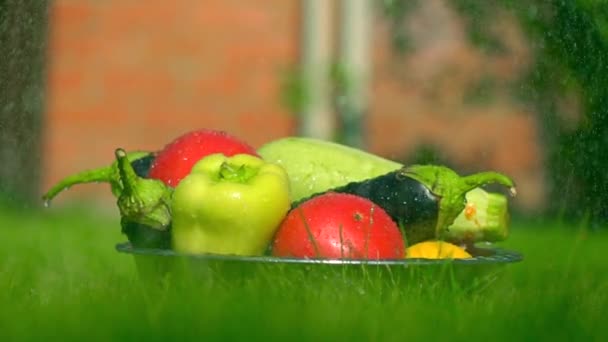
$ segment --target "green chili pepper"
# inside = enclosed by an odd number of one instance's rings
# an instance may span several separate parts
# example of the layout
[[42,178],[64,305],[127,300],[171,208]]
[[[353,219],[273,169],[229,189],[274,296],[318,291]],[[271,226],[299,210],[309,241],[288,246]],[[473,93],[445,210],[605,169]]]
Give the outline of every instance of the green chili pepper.
[[[45,202],[48,205],[53,198],[63,191],[77,184],[106,182],[110,184],[112,192],[116,197],[120,196],[123,189],[120,180],[120,176],[118,168],[118,161],[114,161],[111,165],[99,168],[87,170],[71,175],[61,180],[45,193],[42,198]],[[137,151],[127,153],[126,157],[131,163],[136,173],[142,177],[146,177],[151,164],[154,158],[154,154],[149,152]]]
[[128,236],[130,242],[136,247],[159,248],[170,248],[170,231],[172,218],[170,205],[173,189],[159,180],[142,178],[137,175],[124,150],[118,148],[115,152],[121,189],[117,202],[121,217],[122,232]]
[[118,149],[115,151],[122,188],[122,191],[118,197],[117,204],[121,214],[122,219],[137,223],[146,225],[152,228],[163,230],[171,224],[171,217],[170,206],[172,189],[159,180],[142,178],[137,175],[130,162],[124,149]]
[[243,154],[227,157],[222,154],[212,154],[197,162],[189,175],[182,180],[175,190],[172,202],[173,221],[172,226],[172,244],[176,251],[190,254],[207,253],[245,255],[260,255],[264,253],[274,234],[290,207],[289,181],[286,173],[282,167],[268,163],[257,157]]

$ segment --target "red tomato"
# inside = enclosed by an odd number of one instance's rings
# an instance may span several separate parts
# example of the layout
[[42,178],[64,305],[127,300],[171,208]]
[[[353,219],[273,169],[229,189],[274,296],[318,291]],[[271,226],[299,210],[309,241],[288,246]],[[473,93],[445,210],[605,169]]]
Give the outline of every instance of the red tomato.
[[405,243],[399,228],[385,211],[366,198],[354,195],[330,192],[313,198],[301,204],[290,212],[284,220],[275,235],[272,247],[273,256],[308,258],[333,258],[340,259],[344,258],[355,259],[400,259],[405,257]]
[[176,187],[183,178],[189,174],[194,164],[204,157],[214,153],[222,153],[227,156],[230,156],[241,153],[258,156],[255,149],[246,143],[233,136],[223,131],[207,129],[202,129],[184,134],[167,145],[158,154],[154,160],[149,172],[149,177],[161,180],[166,184],[172,187]]

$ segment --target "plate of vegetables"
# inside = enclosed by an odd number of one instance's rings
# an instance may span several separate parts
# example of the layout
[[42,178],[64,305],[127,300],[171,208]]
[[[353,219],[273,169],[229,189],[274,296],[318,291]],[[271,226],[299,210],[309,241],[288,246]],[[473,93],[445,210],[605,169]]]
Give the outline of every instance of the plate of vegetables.
[[116,246],[117,251],[134,255],[140,273],[150,278],[173,272],[201,273],[208,277],[212,274],[231,272],[241,275],[273,274],[275,270],[291,270],[308,277],[312,274],[360,275],[388,277],[394,281],[414,272],[432,277],[448,268],[466,277],[522,260],[520,253],[494,248],[479,248],[479,244],[505,240],[508,236],[509,213],[507,196],[502,193],[485,191],[483,185],[496,184],[504,186],[512,196],[516,194],[514,181],[502,173],[489,171],[463,176],[442,165],[404,165],[359,149],[328,141],[302,137],[287,137],[271,141],[256,149],[242,140],[223,131],[203,129],[184,133],[156,152],[115,150],[115,162],[108,166],[71,175],[57,183],[42,197],[47,203],[64,190],[76,184],[92,182],[108,182],[116,198],[121,217],[121,229],[129,241]]

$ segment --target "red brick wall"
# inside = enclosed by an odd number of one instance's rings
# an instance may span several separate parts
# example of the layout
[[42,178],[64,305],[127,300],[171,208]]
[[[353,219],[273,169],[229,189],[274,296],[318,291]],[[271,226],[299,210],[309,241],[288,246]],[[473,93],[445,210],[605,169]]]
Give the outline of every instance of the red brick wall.
[[[202,127],[226,129],[257,146],[271,139],[295,133],[295,119],[279,101],[283,72],[297,63],[300,17],[298,0],[239,1],[235,0],[146,0],[58,0],[53,3],[51,15],[48,109],[46,119],[44,188],[68,174],[110,163],[115,148],[155,150],[187,129]],[[534,116],[508,95],[509,86],[526,67],[531,57],[524,39],[514,23],[498,14],[495,27],[508,45],[508,54],[487,56],[468,43],[462,20],[440,0],[424,1],[406,22],[415,49],[403,58],[390,55],[388,24],[377,16],[374,28],[371,100],[366,129],[370,151],[392,158],[406,157],[422,142],[435,144],[457,165],[467,170],[496,169],[513,175],[521,187],[516,204],[532,208],[542,205],[542,170]],[[60,197],[58,202],[88,199],[107,205],[114,204],[106,185],[90,185],[76,188]],[[466,90],[488,76],[498,80],[489,103],[466,103]]]
[[[422,143],[435,145],[458,168],[469,173],[491,168],[513,176],[518,184],[519,194],[513,203],[523,208],[536,209],[542,206],[544,197],[542,161],[535,116],[531,110],[513,98],[512,90],[521,75],[530,65],[533,58],[524,34],[519,29],[515,19],[504,13],[496,12],[493,25],[486,29],[496,31],[506,48],[504,53],[487,54],[470,44],[462,18],[441,0],[426,0],[404,21],[413,49],[401,57],[391,53],[388,22],[381,20],[376,21],[373,45],[373,81],[371,85],[371,106],[368,121],[368,131],[371,150],[390,157],[407,157]],[[476,86],[488,96],[482,101],[467,101],[468,92]],[[484,80],[492,81],[484,86]]]
[[[45,188],[62,177],[85,168],[96,167],[111,162],[115,147],[152,150],[160,148],[170,139],[187,130],[199,127],[226,129],[255,145],[280,136],[292,134],[294,129],[293,117],[279,103],[281,72],[294,64],[297,58],[298,0],[241,1],[157,0],[138,1],[132,0],[58,0],[53,2],[51,17],[48,107],[46,119],[44,182]],[[107,188],[101,184],[76,188],[60,197],[58,201],[86,198],[106,203],[109,199]]]

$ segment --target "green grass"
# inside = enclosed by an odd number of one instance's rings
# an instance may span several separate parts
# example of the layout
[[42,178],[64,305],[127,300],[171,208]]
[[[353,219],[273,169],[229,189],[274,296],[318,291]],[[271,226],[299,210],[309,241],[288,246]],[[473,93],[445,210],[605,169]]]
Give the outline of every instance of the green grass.
[[465,291],[444,281],[421,284],[415,281],[395,287],[379,281],[362,284],[355,280],[349,283],[338,283],[318,277],[291,279],[290,273],[264,274],[264,282],[254,277],[240,280],[238,272],[222,280],[177,284],[154,287],[141,283],[132,257],[115,251],[114,244],[124,241],[115,218],[99,218],[87,210],[28,212],[0,211],[0,341],[57,339],[64,340],[80,340],[84,337],[105,341],[144,339],[148,340],[213,339],[258,339],[328,340],[341,339],[381,341],[434,340],[519,340],[600,341],[608,337],[608,327],[603,323],[608,314],[608,268],[605,264],[608,235],[580,228],[546,222],[515,223],[511,237],[502,246],[522,252],[525,256],[524,262],[508,266],[500,278],[482,291]]

